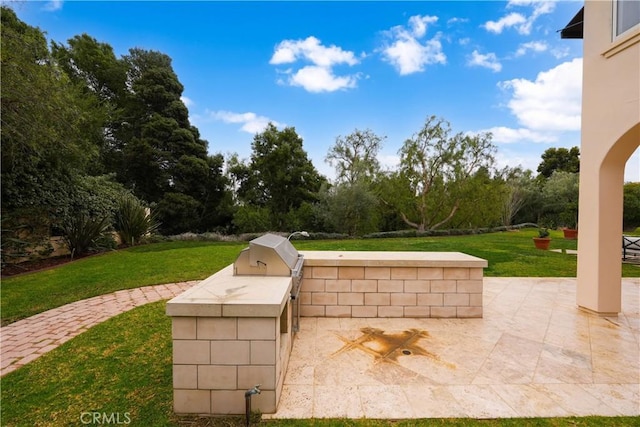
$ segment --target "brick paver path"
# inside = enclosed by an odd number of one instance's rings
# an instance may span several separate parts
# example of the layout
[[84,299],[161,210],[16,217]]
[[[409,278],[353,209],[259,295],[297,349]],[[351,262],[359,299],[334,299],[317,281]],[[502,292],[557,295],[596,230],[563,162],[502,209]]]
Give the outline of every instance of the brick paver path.
[[199,282],[190,281],[163,285],[149,286],[133,289],[123,290],[75,302],[35,315],[0,328],[0,377],[36,359],[45,353],[55,348],[93,326],[121,313],[142,305],[161,300],[171,299]]

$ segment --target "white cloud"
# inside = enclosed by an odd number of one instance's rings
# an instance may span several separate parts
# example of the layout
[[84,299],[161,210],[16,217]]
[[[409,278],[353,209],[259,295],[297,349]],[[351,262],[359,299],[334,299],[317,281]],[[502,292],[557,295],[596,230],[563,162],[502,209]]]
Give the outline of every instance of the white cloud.
[[414,37],[419,38],[423,38],[427,31],[427,24],[431,24],[437,22],[438,18],[435,16],[424,16],[416,15],[410,17],[408,22],[412,30],[411,33]]
[[[582,58],[576,58],[571,61],[565,62],[549,70],[539,73],[535,80],[515,79],[497,83],[500,88],[509,92],[510,100],[506,104],[519,123],[519,127],[513,128],[497,126],[472,133],[490,132],[493,136],[492,140],[497,143],[504,144],[511,144],[532,142],[545,144],[566,142],[567,138],[575,140],[579,138],[577,133],[580,129],[581,112]],[[524,163],[523,167],[530,168],[536,164],[530,161]]]
[[532,15],[536,18],[544,14],[552,13],[555,8],[557,0],[510,0],[507,5],[507,8],[516,7],[533,7],[533,11]]
[[469,44],[471,40],[471,39],[467,37],[465,38],[460,38],[458,41],[458,42],[461,46],[465,46]]
[[452,18],[447,21],[447,25],[451,25],[459,23],[465,23],[469,22],[469,19],[465,18],[459,18],[455,17],[453,18]]
[[221,110],[218,111],[210,112],[210,117],[216,120],[222,121],[226,123],[238,124],[242,124],[240,129],[245,132],[253,134],[260,133],[265,129],[269,122],[273,123],[277,127],[283,125],[264,116],[260,116],[252,112],[241,113],[237,113]]
[[576,58],[571,61],[565,62],[547,71],[539,73],[534,81],[523,79],[514,79],[499,83],[500,88],[511,91],[511,98],[507,105],[521,125],[528,129],[535,131],[580,131],[582,76],[582,58]]
[[531,14],[527,17],[521,13],[516,12],[512,12],[496,21],[487,21],[483,26],[487,31],[500,34],[504,29],[514,27],[519,34],[524,35],[529,35],[536,20],[542,15],[550,13],[555,9],[555,1],[535,0],[512,0],[507,4],[507,8],[520,7],[525,7],[532,8]]
[[490,69],[495,72],[501,71],[502,67],[501,63],[498,60],[495,53],[481,54],[476,50],[474,50],[471,55],[468,59],[467,64],[470,66],[478,66]]
[[553,56],[557,59],[565,58],[566,57],[570,55],[570,51],[569,47],[565,46],[561,47],[556,47],[552,49],[550,51]]
[[49,11],[56,11],[62,9],[63,5],[63,0],[51,0],[46,3],[43,7],[44,10]]
[[532,42],[523,43],[519,46],[515,54],[516,57],[523,56],[529,51],[538,52],[543,52],[547,50],[548,46],[546,42],[536,41],[530,41]]
[[391,39],[390,43],[385,45],[381,50],[382,51],[383,59],[393,65],[401,75],[406,75],[423,71],[426,65],[438,63],[446,64],[446,57],[442,50],[442,45],[440,41],[441,34],[439,33],[432,38],[423,42],[419,41],[427,34],[428,25],[437,22],[438,18],[434,16],[421,16],[417,15],[409,18],[409,28],[398,26],[394,27],[385,33],[387,37]]
[[484,25],[484,27],[487,31],[499,34],[506,28],[526,23],[526,18],[522,15],[518,13],[512,13],[496,21],[487,21]]
[[269,63],[273,65],[277,65],[296,62],[297,60],[302,59],[309,61],[318,66],[327,67],[343,63],[350,65],[354,65],[359,62],[353,52],[349,51],[345,51],[334,45],[327,47],[322,45],[319,39],[311,36],[303,40],[285,40],[281,42],[276,46],[275,51]]
[[302,87],[308,91],[313,93],[328,92],[356,87],[358,75],[344,76],[338,76],[334,75],[331,69],[319,66],[305,66],[290,76],[289,80],[289,84],[293,86],[298,86]]
[[284,40],[277,45],[269,62],[273,65],[291,64],[300,61],[312,63],[296,70],[292,67],[285,70],[277,70],[278,73],[288,75],[287,79],[279,78],[276,83],[302,87],[307,91],[317,93],[348,89],[356,87],[360,74],[355,74],[340,76],[336,75],[333,69],[335,65],[345,64],[352,66],[360,62],[353,52],[344,50],[334,45],[328,46],[322,45],[320,40],[312,36],[302,40]]
[[185,96],[181,96],[180,99],[184,104],[188,108],[193,106],[194,105],[195,105],[193,101],[189,98]]
[[482,130],[474,133],[492,133],[492,141],[496,143],[508,144],[526,141],[538,143],[552,143],[558,141],[558,137],[554,134],[541,132],[532,131],[531,129],[521,128],[516,129],[500,126]]

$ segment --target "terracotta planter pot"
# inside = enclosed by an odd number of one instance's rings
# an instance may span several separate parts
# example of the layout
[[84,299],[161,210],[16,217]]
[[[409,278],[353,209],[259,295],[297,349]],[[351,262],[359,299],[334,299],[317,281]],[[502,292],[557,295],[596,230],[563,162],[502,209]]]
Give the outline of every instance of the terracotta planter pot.
[[544,250],[548,250],[549,246],[550,246],[551,238],[545,237],[547,238],[533,238],[534,243],[536,248],[539,249]]
[[576,240],[578,235],[578,231],[577,229],[563,228],[563,230],[564,238],[570,240]]

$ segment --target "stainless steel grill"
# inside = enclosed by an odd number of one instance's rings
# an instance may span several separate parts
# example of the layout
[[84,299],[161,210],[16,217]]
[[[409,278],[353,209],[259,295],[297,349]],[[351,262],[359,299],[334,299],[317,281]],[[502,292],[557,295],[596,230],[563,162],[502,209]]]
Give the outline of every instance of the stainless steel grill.
[[291,300],[295,301],[292,307],[293,311],[293,330],[297,331],[299,327],[299,295],[303,272],[303,255],[299,254],[288,239],[274,234],[266,234],[251,241],[249,247],[242,250],[234,263],[234,275],[269,276],[290,276],[292,280]]

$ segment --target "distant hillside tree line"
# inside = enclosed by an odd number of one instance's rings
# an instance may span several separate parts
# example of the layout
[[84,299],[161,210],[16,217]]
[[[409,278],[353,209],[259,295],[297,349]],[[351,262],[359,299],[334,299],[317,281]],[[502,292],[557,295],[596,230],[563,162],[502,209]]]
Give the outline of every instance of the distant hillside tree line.
[[[496,168],[491,134],[453,134],[446,119],[428,115],[422,128],[406,140],[399,151],[400,165],[394,170],[384,170],[376,159],[386,139],[369,129],[355,129],[351,134],[337,137],[328,150],[325,161],[336,169],[334,183],[319,173],[304,150],[303,140],[292,126],[281,129],[270,123],[262,132],[255,134],[251,143],[252,153],[248,159],[217,154],[189,121],[188,110],[181,98],[184,89],[173,69],[171,57],[157,51],[135,48],[118,58],[110,45],[85,34],[48,45],[43,31],[22,22],[9,7],[2,6],[1,92],[2,184],[2,256],[20,253],[20,248],[39,246],[52,235],[62,235],[77,253],[110,243],[103,232],[116,230],[128,245],[138,243],[150,230],[168,235],[186,232],[234,233],[301,230],[338,233],[354,236],[401,229],[476,228],[532,222],[551,226],[575,226],[577,215],[579,149],[551,148],[544,152],[537,174],[518,167]],[[640,186],[630,183],[625,188],[625,227],[639,226]]]

